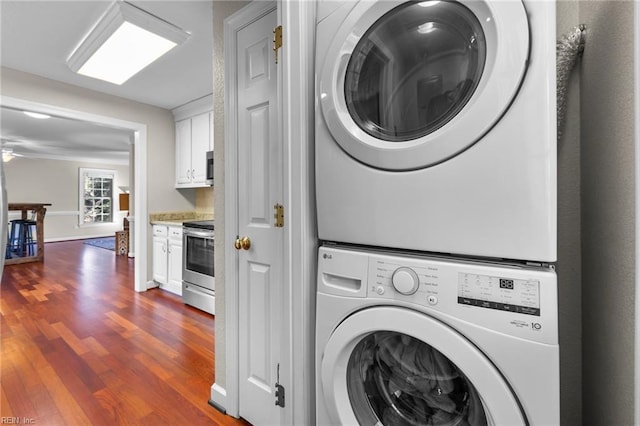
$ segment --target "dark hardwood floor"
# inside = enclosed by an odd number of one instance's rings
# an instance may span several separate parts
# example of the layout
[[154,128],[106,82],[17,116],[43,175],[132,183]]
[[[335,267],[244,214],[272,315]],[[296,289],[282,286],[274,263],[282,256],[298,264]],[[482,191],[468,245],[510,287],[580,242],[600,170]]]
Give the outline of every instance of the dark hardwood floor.
[[0,326],[1,338],[0,415],[3,424],[17,417],[21,424],[52,425],[113,425],[117,424],[180,425],[247,425],[243,421],[221,414],[207,403],[214,378],[214,317],[183,304],[180,298],[158,289],[136,294],[133,290],[133,259],[115,255],[113,251],[86,245],[80,241],[47,243],[45,262],[6,266],[0,286]]

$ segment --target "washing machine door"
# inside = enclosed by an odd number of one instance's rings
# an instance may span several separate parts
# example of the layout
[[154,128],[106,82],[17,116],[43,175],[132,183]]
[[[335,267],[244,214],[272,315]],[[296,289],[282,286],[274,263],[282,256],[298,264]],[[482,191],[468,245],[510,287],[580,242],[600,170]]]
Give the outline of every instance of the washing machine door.
[[523,425],[528,424],[518,402],[503,376],[481,351],[467,339],[441,322],[422,313],[395,307],[376,307],[357,312],[348,318],[337,327],[326,345],[321,364],[322,391],[332,424],[369,426],[374,425]]
[[524,75],[529,54],[529,27],[525,8],[520,0],[488,1],[484,0],[430,1],[419,2],[375,1],[360,1],[347,15],[335,33],[318,76],[319,101],[325,122],[337,143],[352,157],[370,166],[388,170],[411,170],[435,165],[452,157],[474,144],[499,121],[516,95]]

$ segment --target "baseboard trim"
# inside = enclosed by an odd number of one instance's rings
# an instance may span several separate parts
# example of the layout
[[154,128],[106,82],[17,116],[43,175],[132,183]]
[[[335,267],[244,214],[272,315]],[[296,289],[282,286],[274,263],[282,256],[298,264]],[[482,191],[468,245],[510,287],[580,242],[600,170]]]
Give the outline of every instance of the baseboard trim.
[[226,415],[227,414],[226,409],[226,390],[222,387],[216,383],[214,383],[211,388],[211,398],[208,402],[211,406],[215,408],[222,413]]
[[56,242],[73,241],[86,239],[101,238],[110,237],[114,234],[110,233],[108,234],[95,235],[73,236],[61,237],[45,238],[44,241],[45,243]]

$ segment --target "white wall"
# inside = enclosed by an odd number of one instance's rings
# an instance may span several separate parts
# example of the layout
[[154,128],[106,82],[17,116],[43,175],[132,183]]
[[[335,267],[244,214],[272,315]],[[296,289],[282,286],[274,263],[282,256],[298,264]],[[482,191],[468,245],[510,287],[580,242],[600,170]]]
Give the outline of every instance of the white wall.
[[[195,196],[193,191],[178,191],[174,189],[174,167],[175,143],[173,114],[167,110],[51,80],[3,67],[0,71],[0,94],[5,96],[103,116],[126,121],[145,124],[147,128],[147,205],[149,213],[171,211],[193,210],[195,205]],[[151,228],[147,217],[142,218],[136,217],[134,226],[148,226],[148,235],[151,235]],[[151,263],[149,260],[146,273],[147,280],[151,280]],[[147,252],[150,258],[152,249],[150,237],[147,242]]]
[[[95,163],[46,159],[34,159],[17,157],[8,163],[4,164],[8,202],[37,202],[53,204],[47,210],[45,218],[44,232],[45,242],[111,235],[122,229],[125,212],[115,211],[115,223],[102,225],[79,227],[79,204],[78,200],[79,184],[79,167],[116,170],[115,189],[115,202],[118,203],[118,186],[129,186],[129,166]],[[12,212],[19,215],[19,212]]]

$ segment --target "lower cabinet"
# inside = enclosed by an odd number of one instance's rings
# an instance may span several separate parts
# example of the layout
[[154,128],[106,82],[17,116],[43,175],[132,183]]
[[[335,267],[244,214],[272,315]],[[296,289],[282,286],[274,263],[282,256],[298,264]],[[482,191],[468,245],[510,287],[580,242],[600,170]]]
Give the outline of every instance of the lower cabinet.
[[159,284],[160,288],[169,291],[178,295],[182,295],[182,226],[153,225],[153,280]]

